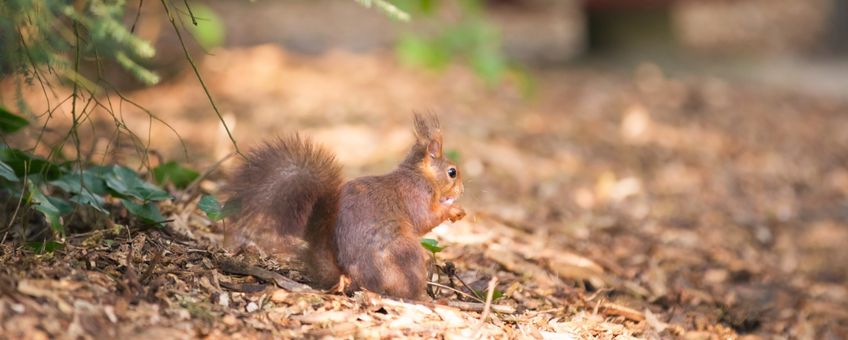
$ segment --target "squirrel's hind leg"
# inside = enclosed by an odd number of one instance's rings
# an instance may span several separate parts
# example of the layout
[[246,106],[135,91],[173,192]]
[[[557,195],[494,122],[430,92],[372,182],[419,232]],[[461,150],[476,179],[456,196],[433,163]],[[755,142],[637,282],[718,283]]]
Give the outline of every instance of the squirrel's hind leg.
[[415,238],[407,237],[400,237],[383,249],[373,249],[354,260],[344,269],[350,277],[354,286],[367,289],[378,293],[395,297],[413,300],[421,300],[425,298],[426,276],[426,257],[420,245]]

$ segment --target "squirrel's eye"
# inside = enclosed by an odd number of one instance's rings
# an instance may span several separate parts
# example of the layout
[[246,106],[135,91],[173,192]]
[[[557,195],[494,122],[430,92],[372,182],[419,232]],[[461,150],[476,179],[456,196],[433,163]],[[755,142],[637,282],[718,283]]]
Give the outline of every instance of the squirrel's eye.
[[452,167],[447,170],[447,172],[448,176],[452,178],[456,178],[457,172],[458,171],[454,168]]

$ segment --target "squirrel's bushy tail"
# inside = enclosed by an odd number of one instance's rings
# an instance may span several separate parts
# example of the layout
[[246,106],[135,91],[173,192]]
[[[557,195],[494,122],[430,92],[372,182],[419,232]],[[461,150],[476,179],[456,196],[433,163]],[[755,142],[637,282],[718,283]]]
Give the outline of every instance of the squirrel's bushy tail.
[[[340,186],[342,182],[341,167],[330,152],[295,134],[266,143],[249,153],[245,162],[241,164],[231,178],[227,205],[234,207],[233,223],[227,233],[226,240],[227,246],[236,246],[251,240],[268,251],[292,254],[295,240],[300,239],[307,241],[309,257],[317,258],[331,253],[331,241],[338,205]],[[333,255],[323,259],[307,259],[311,266],[335,266]],[[319,271],[325,271],[329,268],[313,268]],[[317,261],[334,263],[313,263]]]

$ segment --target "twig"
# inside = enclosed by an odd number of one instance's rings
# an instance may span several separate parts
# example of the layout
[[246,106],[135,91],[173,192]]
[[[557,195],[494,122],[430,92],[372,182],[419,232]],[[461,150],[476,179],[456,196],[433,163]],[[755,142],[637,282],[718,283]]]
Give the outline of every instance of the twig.
[[209,101],[212,107],[226,131],[236,151],[235,152],[241,156],[246,157],[239,150],[237,143],[213,99],[209,90],[202,78],[196,64],[193,60],[185,44],[181,33],[177,25],[168,5],[165,0],[160,0],[168,16],[170,22],[174,29],[187,60],[191,66]]
[[[28,175],[29,171],[29,162],[24,162],[24,175],[22,185],[21,194],[15,209],[9,221],[7,228],[7,230],[11,228],[22,204],[27,188]],[[3,239],[5,242],[5,234]]]
[[255,266],[249,265],[233,259],[224,257],[220,257],[216,259],[219,268],[226,273],[242,275],[250,275],[268,282],[272,282],[281,288],[295,292],[305,292],[312,291],[311,287],[297,282],[274,272]]
[[187,0],[184,0],[185,7],[187,8],[190,18],[191,16],[192,24],[195,26],[199,25],[189,5]]
[[[448,306],[460,309],[460,310],[469,311],[482,312],[485,307],[484,303],[471,302],[457,301],[452,300],[448,302]],[[491,310],[498,313],[505,314],[512,314],[516,312],[515,308],[507,305],[491,304]]]
[[472,299],[476,300],[482,303],[485,302],[485,301],[474,296],[459,290],[452,287],[451,287],[437,283],[428,281],[427,284],[429,285],[438,287],[450,290]]
[[476,300],[483,302],[484,300],[482,296],[479,296],[477,292],[469,287],[455,272],[451,273],[445,273],[449,275],[449,277],[455,278],[460,281],[461,284],[467,289],[475,296],[476,296]]
[[497,277],[493,276],[491,280],[489,281],[487,295],[483,312],[481,316],[480,321],[474,334],[475,335],[471,337],[475,339],[479,338],[482,328],[484,324],[489,315],[491,308],[494,295],[495,288],[497,283]]
[[134,33],[136,26],[140,18],[142,6],[143,6],[143,1],[145,0],[139,0],[139,4],[135,18],[131,27],[130,33]]
[[600,312],[608,316],[620,316],[633,321],[639,322],[645,320],[645,316],[642,312],[628,307],[608,302],[600,305]]

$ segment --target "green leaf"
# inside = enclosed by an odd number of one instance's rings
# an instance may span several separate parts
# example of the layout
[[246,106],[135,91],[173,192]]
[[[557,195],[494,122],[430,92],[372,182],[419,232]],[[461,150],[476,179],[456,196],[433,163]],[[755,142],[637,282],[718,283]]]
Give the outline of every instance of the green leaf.
[[0,160],[13,169],[17,177],[21,178],[27,175],[33,175],[37,174],[42,175],[44,179],[51,180],[57,178],[63,174],[65,170],[62,165],[52,163],[42,158],[30,155],[29,153],[0,144]]
[[499,81],[507,69],[506,61],[499,51],[489,48],[479,48],[471,53],[470,58],[471,65],[477,74],[486,81],[489,85],[493,85]]
[[435,69],[440,69],[446,66],[451,61],[451,54],[445,47],[437,41],[432,41],[416,36],[404,36],[398,43],[396,50],[398,57],[402,63],[414,66],[420,66]]
[[29,190],[34,209],[40,212],[45,216],[53,230],[61,234],[64,234],[64,230],[61,218],[62,215],[70,213],[73,209],[70,204],[60,198],[48,197],[41,192],[37,185],[30,180],[28,183]]
[[125,167],[114,165],[110,173],[105,173],[105,183],[112,191],[112,193],[121,198],[133,197],[143,201],[160,201],[170,199],[172,196],[165,191],[141,179],[135,171]]
[[170,162],[164,163],[154,168],[151,172],[156,183],[162,185],[168,182],[173,183],[176,187],[181,189],[186,187],[199,177],[199,173],[189,168],[183,167],[171,160]]
[[0,177],[4,178],[9,181],[14,182],[18,182],[19,180],[14,171],[11,167],[4,162],[0,160]]
[[[225,38],[225,28],[223,23],[219,16],[209,7],[201,4],[193,3],[191,10],[198,25],[186,25],[196,40],[204,49],[208,50],[222,45]],[[188,17],[184,19],[190,23],[192,17]],[[184,13],[188,16],[190,13]]]
[[19,116],[12,113],[3,107],[0,107],[0,132],[7,134],[17,131],[24,127],[30,123],[24,118]]
[[[474,290],[475,295],[482,298],[482,299],[486,299],[488,295],[488,290]],[[503,297],[504,295],[503,291],[501,291],[497,289],[495,289],[493,293],[493,296],[492,301],[495,301]]]
[[157,205],[151,201],[144,204],[139,204],[127,199],[122,199],[121,201],[128,212],[146,222],[151,223],[157,223],[160,227],[164,225],[165,218],[162,215]]
[[105,209],[105,201],[101,196],[108,192],[103,179],[88,171],[83,171],[81,176],[79,173],[69,174],[64,176],[50,183],[66,192],[73,195],[69,200],[80,205],[87,205],[107,215],[110,213]]
[[204,195],[201,199],[198,205],[198,208],[205,212],[208,217],[213,221],[217,221],[223,219],[224,215],[223,211],[222,206],[215,198],[209,195]]
[[423,247],[429,251],[434,254],[440,252],[445,248],[440,246],[439,246],[437,240],[433,239],[423,238],[420,242]]
[[77,172],[65,175],[50,183],[69,193],[77,194],[81,192],[83,188],[87,191],[100,196],[106,195],[108,191],[103,178],[90,171],[86,170],[81,173]]
[[41,254],[54,252],[56,250],[64,248],[64,244],[53,241],[35,241],[33,242],[28,242],[27,245],[32,250]]

